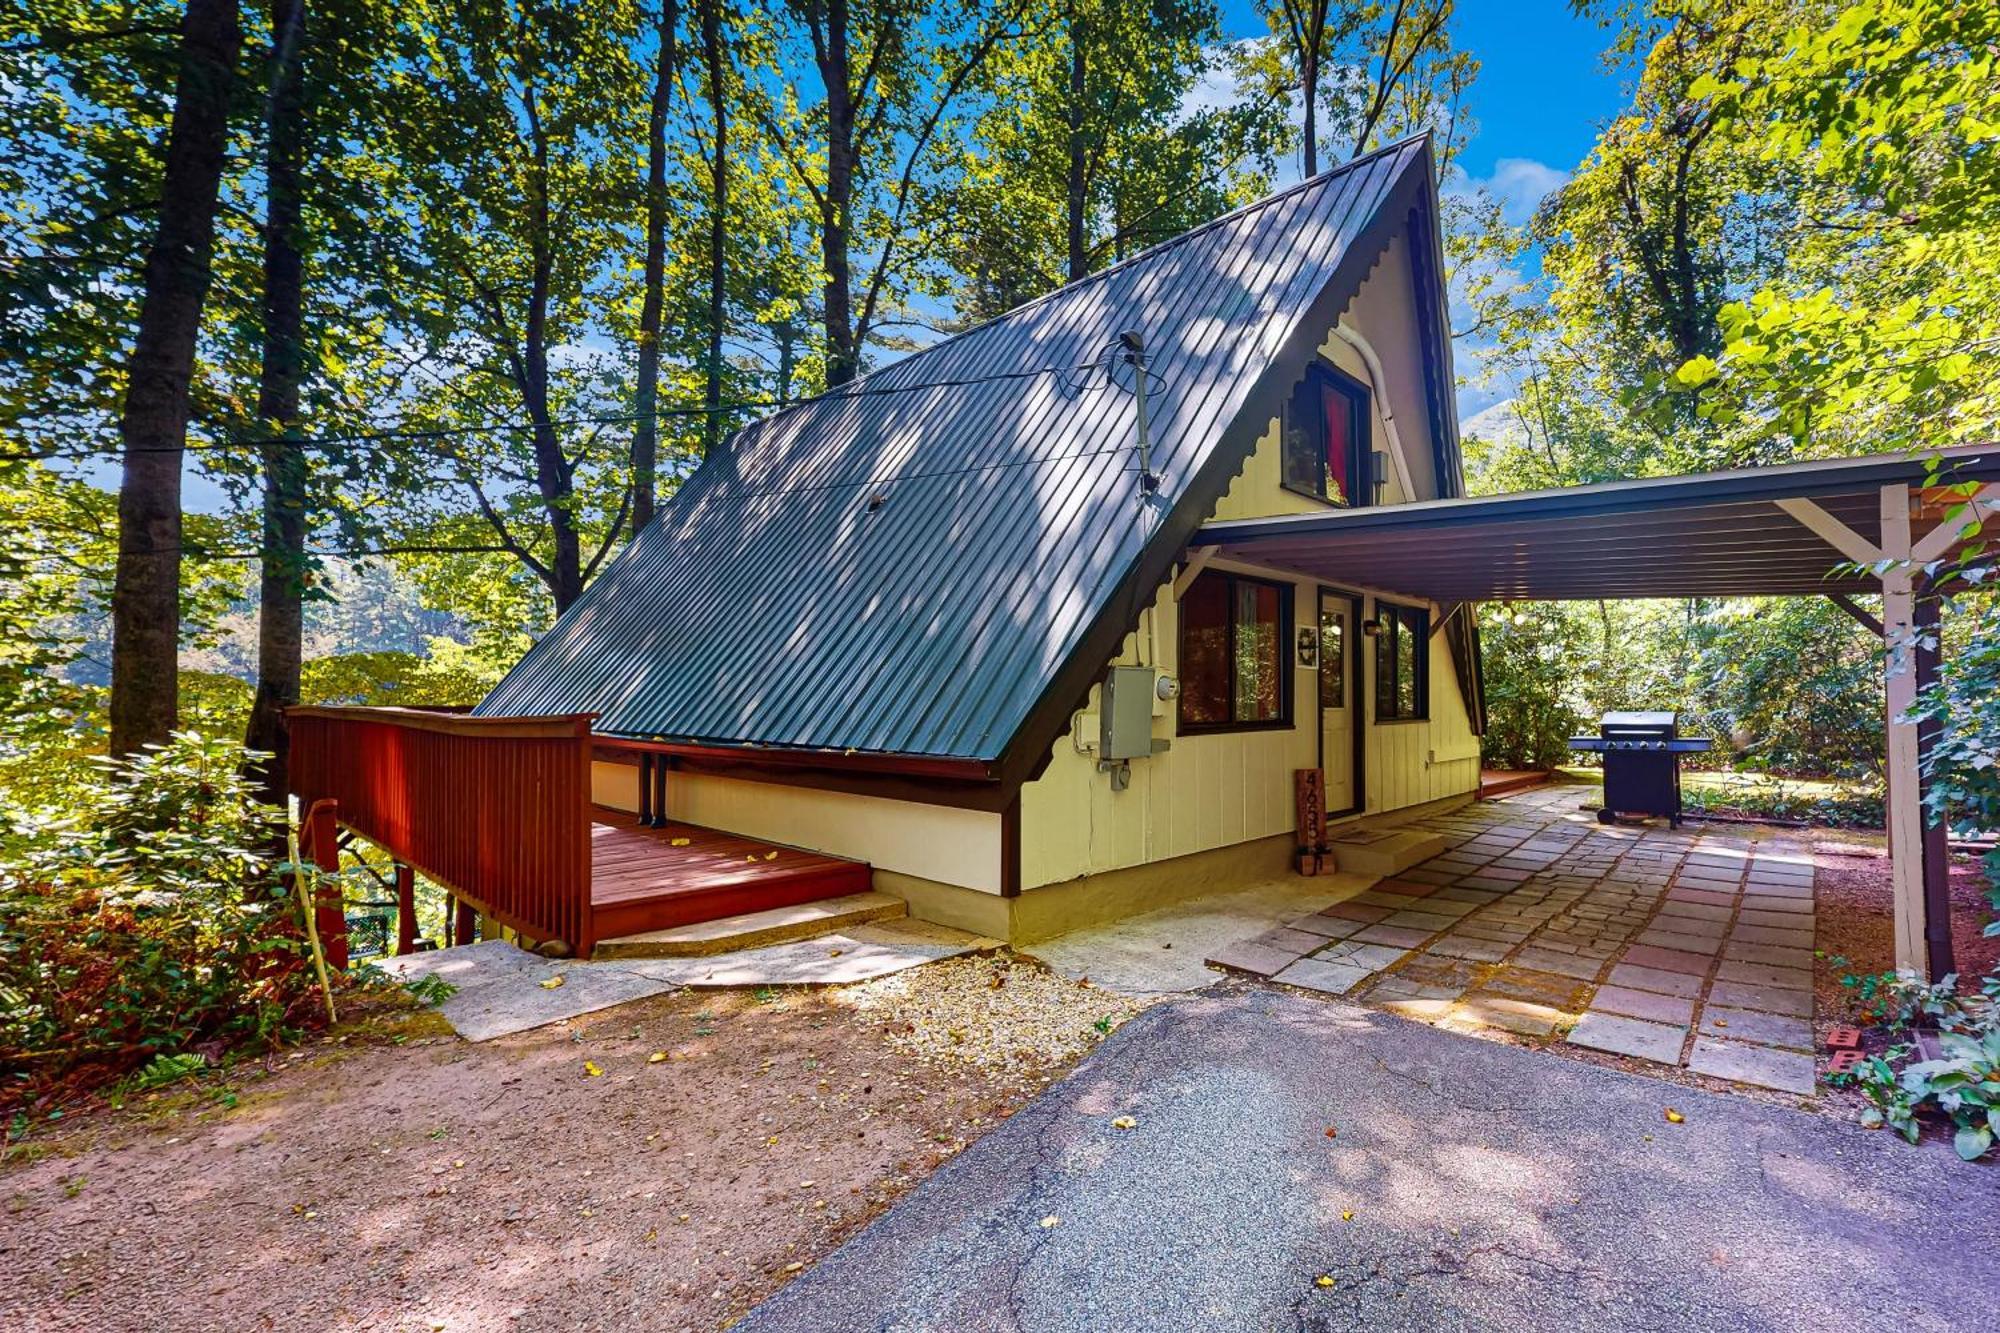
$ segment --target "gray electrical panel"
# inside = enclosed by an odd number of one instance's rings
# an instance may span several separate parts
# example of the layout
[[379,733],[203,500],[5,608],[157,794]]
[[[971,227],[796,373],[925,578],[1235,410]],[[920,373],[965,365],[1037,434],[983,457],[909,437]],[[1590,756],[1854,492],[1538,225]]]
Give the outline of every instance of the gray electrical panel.
[[1100,761],[1111,761],[1150,756],[1155,752],[1152,730],[1153,701],[1156,687],[1156,674],[1153,668],[1114,666],[1108,670],[1103,682],[1100,712],[1100,739],[1098,755]]

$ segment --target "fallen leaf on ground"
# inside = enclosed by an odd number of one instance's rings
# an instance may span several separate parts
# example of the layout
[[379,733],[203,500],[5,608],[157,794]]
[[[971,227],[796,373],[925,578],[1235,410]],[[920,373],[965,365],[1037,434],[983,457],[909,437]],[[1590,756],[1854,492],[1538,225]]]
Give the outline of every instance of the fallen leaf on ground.
[[1343,1210],[1341,1214],[1341,1221],[1346,1222],[1353,1220],[1354,1214],[1353,1210]]
[[1664,1117],[1667,1122],[1677,1124],[1684,1123],[1685,1118],[1683,1114],[1671,1107],[1667,1107],[1664,1112]]
[[1137,1122],[1135,1118],[1130,1116],[1121,1116],[1111,1121],[1113,1128],[1121,1130],[1128,1130],[1136,1127]]
[[766,854],[764,858],[767,862],[777,859],[780,855],[779,851],[774,849]]
[[668,1060],[669,1056],[667,1052],[661,1051],[657,1051],[650,1054],[648,1058],[648,1063],[653,1064],[660,1063]]
[[600,1076],[603,1072],[601,1068],[592,1061],[586,1060],[584,1063],[584,1069],[586,1076],[593,1077]]
[[1044,1229],[1048,1229],[1056,1227],[1060,1222],[1060,1218],[1054,1215],[1050,1215],[1041,1219],[1040,1226]]
[[540,988],[553,990],[564,985],[566,979],[564,975],[558,974],[545,979],[538,983]]
[[1329,1139],[1333,1139],[1337,1137],[1337,1126],[1329,1125],[1324,1132],[1325,1137]]
[[1315,1284],[1322,1288],[1330,1288],[1335,1285],[1335,1281],[1330,1275],[1321,1275],[1315,1279]]
[[691,838],[685,837],[677,837],[669,840],[670,846],[677,847],[683,847],[691,845]]

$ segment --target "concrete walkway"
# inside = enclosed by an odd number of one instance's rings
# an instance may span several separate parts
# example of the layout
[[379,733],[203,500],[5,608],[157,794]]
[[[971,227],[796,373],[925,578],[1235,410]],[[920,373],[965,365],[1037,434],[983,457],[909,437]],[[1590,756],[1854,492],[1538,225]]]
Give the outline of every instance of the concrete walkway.
[[1984,1327],[2000,1302],[1994,1170],[1809,1113],[1681,1088],[1497,1042],[1478,1041],[1330,999],[1263,990],[1169,1002],[1128,1023],[1066,1080],[974,1145],[844,1247],[737,1324],[742,1331],[921,1330],[1006,1333],[1379,1329],[1729,1330]]
[[1594,789],[1574,784],[1542,788],[1436,816],[1421,825],[1450,839],[1447,852],[1361,893],[1211,953],[1215,964],[1303,988],[1342,995],[1444,1026],[1501,1028],[1531,1038],[1564,1038],[1572,1044],[1800,1095],[1814,1091],[1812,1008],[1813,860],[1805,844],[1780,837],[1600,824],[1583,808]]
[[458,1034],[472,1042],[491,1040],[684,987],[701,988],[850,984],[892,974],[938,960],[994,947],[997,942],[922,920],[895,919],[852,926],[839,933],[704,957],[583,961],[547,959],[500,940],[375,960],[384,971],[407,980],[436,975],[456,988],[437,1008]]

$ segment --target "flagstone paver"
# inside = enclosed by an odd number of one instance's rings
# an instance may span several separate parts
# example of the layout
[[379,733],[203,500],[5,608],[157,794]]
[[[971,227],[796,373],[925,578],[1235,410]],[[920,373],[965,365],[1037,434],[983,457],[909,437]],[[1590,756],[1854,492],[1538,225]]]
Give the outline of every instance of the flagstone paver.
[[1810,1054],[1720,1040],[1707,1037],[1697,1037],[1687,1066],[1694,1071],[1720,1078],[1803,1095],[1812,1093],[1814,1084],[1814,1060]]
[[1687,1027],[1642,1020],[1591,1009],[1568,1034],[1567,1040],[1574,1044],[1615,1054],[1633,1056],[1669,1064],[1678,1062],[1687,1033]]
[[1711,1002],[1704,1009],[1699,1031],[1707,1036],[1810,1051],[1813,1043],[1813,1030],[1809,1019],[1718,1006]]
[[1686,829],[1597,824],[1582,808],[1588,788],[1557,786],[1531,790],[1417,822],[1452,841],[1444,853],[1305,918],[1218,952],[1212,962],[1305,988],[1344,994],[1416,1019],[1453,1027],[1484,1026],[1671,1065],[1737,1081],[1808,1094],[1813,1087],[1811,966],[1815,924],[1812,857],[1800,844]]

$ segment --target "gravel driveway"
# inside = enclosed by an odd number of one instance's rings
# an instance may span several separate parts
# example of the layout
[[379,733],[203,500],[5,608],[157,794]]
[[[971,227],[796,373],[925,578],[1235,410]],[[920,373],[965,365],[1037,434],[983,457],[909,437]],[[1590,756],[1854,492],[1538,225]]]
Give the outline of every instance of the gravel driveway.
[[1419,1025],[1390,1015],[1259,988],[1168,1003],[1128,1024],[1059,1086],[977,1143],[842,1248],[754,1310],[739,1330],[974,1330],[1499,1329],[1941,1329],[1984,1326],[2000,1303],[2000,1173],[1830,1118],[1690,1089]]

